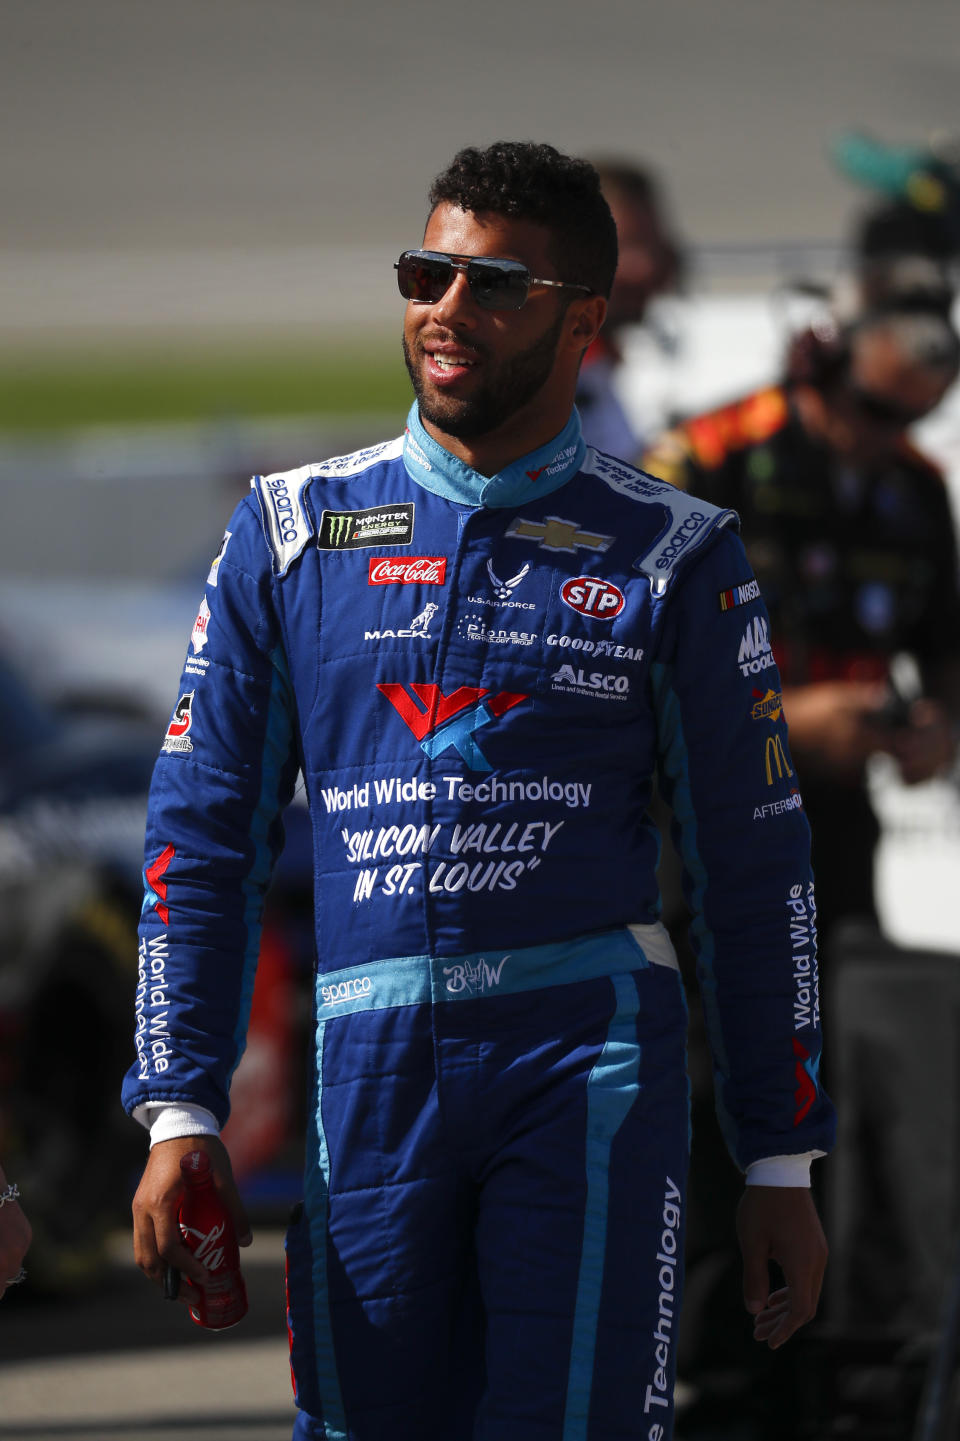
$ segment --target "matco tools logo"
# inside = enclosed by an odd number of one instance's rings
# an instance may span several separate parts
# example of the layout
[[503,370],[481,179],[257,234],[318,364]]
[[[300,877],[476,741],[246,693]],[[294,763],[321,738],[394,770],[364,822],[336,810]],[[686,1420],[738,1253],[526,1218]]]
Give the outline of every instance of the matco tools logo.
[[554,516],[549,516],[537,522],[519,518],[512,521],[506,532],[506,537],[537,542],[539,548],[575,554],[581,548],[601,552],[607,551],[615,537],[598,534],[581,528],[579,523]]
[[419,742],[425,753],[433,759],[449,749],[456,749],[471,770],[488,771],[492,769],[474,737],[476,731],[489,724],[528,697],[523,694],[503,692],[493,695],[485,689],[463,686],[446,697],[436,684],[410,683],[409,688],[399,683],[378,683],[377,688],[389,701]]
[[618,587],[600,578],[585,575],[568,579],[560,587],[560,596],[564,603],[577,612],[595,619],[607,621],[613,619],[622,611],[625,604],[625,597]]
[[740,644],[738,656],[738,665],[743,675],[758,674],[761,670],[773,667],[775,662],[769,638],[769,629],[767,620],[762,616],[757,615],[747,625]]
[[402,502],[395,505],[345,512],[326,510],[322,512],[318,538],[318,548],[324,550],[337,550],[395,544],[409,544],[413,537],[415,507],[413,502]]
[[369,562],[368,584],[372,585],[411,584],[443,585],[445,581],[445,571],[447,560],[446,556],[419,556],[401,557],[372,557]]

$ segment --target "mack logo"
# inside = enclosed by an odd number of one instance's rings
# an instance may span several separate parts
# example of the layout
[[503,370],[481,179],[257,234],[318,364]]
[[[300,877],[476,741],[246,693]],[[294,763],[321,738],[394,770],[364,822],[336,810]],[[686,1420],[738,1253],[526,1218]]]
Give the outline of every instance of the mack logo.
[[345,512],[326,510],[322,512],[318,538],[318,548],[325,550],[337,550],[394,544],[398,545],[411,543],[413,536],[415,507],[413,502],[401,502],[395,505]]
[[471,770],[488,771],[492,769],[474,738],[474,733],[529,697],[522,694],[502,692],[494,696],[486,689],[461,686],[448,697],[434,684],[410,683],[409,688],[399,683],[378,683],[377,688],[390,702],[432,760],[450,748],[458,752]]
[[392,556],[371,558],[369,562],[368,583],[372,585],[413,584],[443,585],[445,581],[445,568],[448,559],[444,556]]
[[600,578],[585,575],[567,579],[560,588],[560,595],[565,604],[579,613],[600,620],[611,620],[621,612],[625,604],[625,597],[618,587]]
[[556,516],[548,516],[542,521],[536,522],[520,518],[513,520],[505,533],[507,538],[536,541],[540,548],[571,553],[575,553],[579,547],[603,553],[613,544],[614,537],[599,534],[582,529],[578,522],[566,520]]

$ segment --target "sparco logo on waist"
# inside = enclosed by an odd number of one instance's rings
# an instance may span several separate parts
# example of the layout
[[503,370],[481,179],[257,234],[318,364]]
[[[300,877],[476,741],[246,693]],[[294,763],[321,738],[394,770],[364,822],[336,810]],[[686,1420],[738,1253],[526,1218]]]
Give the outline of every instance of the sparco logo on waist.
[[334,550],[375,546],[409,544],[413,537],[415,507],[413,502],[401,502],[394,505],[344,512],[328,510],[322,512],[318,538],[318,549]]
[[446,556],[415,556],[405,557],[372,557],[369,562],[369,585],[416,584],[443,585],[445,581],[445,571],[447,560]]
[[613,584],[600,578],[584,575],[565,580],[560,589],[560,595],[565,604],[579,613],[599,620],[611,620],[621,612],[625,604],[625,598],[622,592]]
[[666,545],[656,558],[654,563],[657,569],[666,569],[690,543],[706,521],[706,517],[702,512],[694,511],[684,519],[670,537]]

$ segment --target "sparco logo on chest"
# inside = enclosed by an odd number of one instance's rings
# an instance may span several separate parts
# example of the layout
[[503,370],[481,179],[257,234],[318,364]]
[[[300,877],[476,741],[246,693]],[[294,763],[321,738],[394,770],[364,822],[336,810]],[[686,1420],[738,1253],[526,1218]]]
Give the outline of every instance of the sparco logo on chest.
[[593,576],[583,575],[567,579],[560,588],[560,595],[565,604],[579,613],[599,620],[611,620],[621,612],[625,604],[625,597],[618,587],[607,581]]
[[370,559],[368,584],[372,585],[413,584],[443,585],[445,581],[445,571],[447,560],[446,556],[412,556],[408,557],[376,557]]

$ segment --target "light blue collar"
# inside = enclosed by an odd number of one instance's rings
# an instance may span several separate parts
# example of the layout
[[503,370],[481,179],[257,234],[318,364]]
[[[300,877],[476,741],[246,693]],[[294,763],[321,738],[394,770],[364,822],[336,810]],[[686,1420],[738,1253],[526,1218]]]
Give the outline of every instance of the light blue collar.
[[412,480],[428,490],[465,506],[495,508],[515,506],[555,491],[580,469],[587,449],[582,437],[578,412],[574,407],[566,427],[547,444],[518,459],[493,477],[484,477],[447,451],[426,432],[419,419],[418,406],[415,401],[408,415],[403,454],[405,467]]

